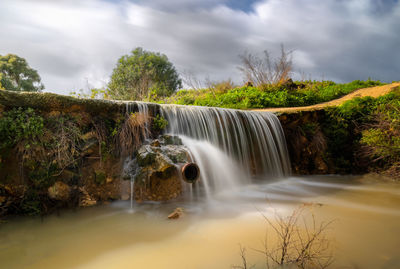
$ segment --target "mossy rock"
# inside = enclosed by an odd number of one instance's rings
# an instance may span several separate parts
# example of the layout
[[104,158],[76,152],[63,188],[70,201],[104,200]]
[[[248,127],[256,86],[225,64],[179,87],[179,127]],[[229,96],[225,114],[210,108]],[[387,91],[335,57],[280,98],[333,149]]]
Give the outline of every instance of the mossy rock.
[[153,151],[149,145],[144,145],[146,146],[142,146],[138,151],[136,155],[137,157],[137,162],[139,165],[140,166],[145,166],[150,165],[154,163],[156,157],[156,153]]
[[159,140],[160,140],[162,145],[183,145],[181,138],[177,136],[166,135],[162,135]]

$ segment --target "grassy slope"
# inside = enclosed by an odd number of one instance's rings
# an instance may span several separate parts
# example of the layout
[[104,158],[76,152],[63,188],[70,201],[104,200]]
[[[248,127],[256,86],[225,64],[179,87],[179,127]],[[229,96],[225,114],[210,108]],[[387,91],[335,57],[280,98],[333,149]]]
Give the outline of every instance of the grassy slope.
[[400,82],[385,85],[359,89],[352,92],[340,98],[330,101],[314,105],[309,106],[297,107],[288,107],[276,108],[256,109],[253,110],[257,111],[268,111],[273,112],[290,113],[300,111],[309,111],[322,109],[326,107],[333,106],[337,106],[342,104],[347,101],[357,97],[367,97],[367,96],[376,98],[387,94],[395,88],[400,86]]
[[163,102],[185,105],[192,105],[244,109],[266,108],[277,107],[293,107],[311,105],[329,101],[335,99],[359,89],[381,85],[384,85],[378,81],[361,81],[357,80],[350,83],[343,84],[339,84],[329,81],[318,82],[314,81],[302,82],[296,82],[291,84],[275,85],[266,85],[262,87],[238,87],[231,89],[217,84],[213,88],[198,90],[183,90],[178,92],[174,95]]

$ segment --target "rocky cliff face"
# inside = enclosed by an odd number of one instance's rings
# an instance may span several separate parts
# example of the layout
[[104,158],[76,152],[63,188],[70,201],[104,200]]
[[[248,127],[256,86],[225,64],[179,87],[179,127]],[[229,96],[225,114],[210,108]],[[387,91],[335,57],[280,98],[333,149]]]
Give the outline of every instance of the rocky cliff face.
[[[106,201],[121,199],[121,175],[124,159],[140,147],[145,135],[151,136],[160,131],[151,128],[158,105],[150,105],[149,113],[141,116],[137,107],[133,107],[131,112],[126,111],[127,105],[121,102],[113,102],[97,100],[86,100],[46,93],[42,94],[34,93],[20,93],[4,91],[0,91],[0,215],[15,214],[48,214],[60,208],[92,205]],[[149,127],[145,123],[149,123]]]

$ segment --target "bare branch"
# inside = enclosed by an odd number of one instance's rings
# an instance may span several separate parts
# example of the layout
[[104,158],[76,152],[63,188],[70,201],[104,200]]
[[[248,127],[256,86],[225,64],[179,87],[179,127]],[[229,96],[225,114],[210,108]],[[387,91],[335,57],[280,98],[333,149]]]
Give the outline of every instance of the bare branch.
[[243,73],[245,80],[250,82],[256,86],[260,86],[264,84],[275,84],[282,83],[286,81],[290,78],[293,68],[292,55],[293,51],[285,51],[283,43],[281,46],[281,53],[279,57],[275,59],[271,59],[269,52],[265,49],[263,58],[256,56],[247,51],[239,56],[243,65],[237,68]]

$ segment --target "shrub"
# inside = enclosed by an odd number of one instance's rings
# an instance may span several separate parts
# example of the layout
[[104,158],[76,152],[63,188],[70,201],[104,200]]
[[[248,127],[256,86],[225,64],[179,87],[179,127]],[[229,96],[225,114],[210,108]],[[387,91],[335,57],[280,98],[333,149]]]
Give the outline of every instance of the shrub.
[[165,129],[168,124],[168,121],[163,117],[159,114],[154,118],[153,119],[153,123],[152,125],[154,130],[157,131],[161,131]]
[[39,143],[40,138],[43,134],[44,121],[42,117],[36,114],[34,110],[30,108],[26,109],[20,108],[15,108],[11,110],[3,113],[3,117],[0,118],[0,148],[8,147],[13,146],[18,143],[24,141],[27,148]]
[[374,86],[383,84],[378,81],[357,81],[345,84],[337,84],[331,81],[324,81],[320,82],[314,81],[298,82],[294,82],[290,84],[264,84],[258,87],[246,86],[229,89],[233,85],[221,83],[207,89],[197,90],[182,90],[166,100],[167,103],[173,103],[183,105],[211,106],[228,108],[245,109],[275,107],[302,106],[315,104],[329,101],[333,99],[338,98],[355,90],[361,88]]
[[[386,168],[400,161],[400,90],[398,89],[386,95],[375,99],[370,97],[358,98],[345,102],[340,107],[326,109],[326,118],[323,125],[323,131],[328,139],[328,152],[331,158],[335,163],[337,167],[343,168],[343,172],[350,172],[357,167],[363,169],[367,168],[374,169]],[[364,163],[364,168],[359,162]]]

